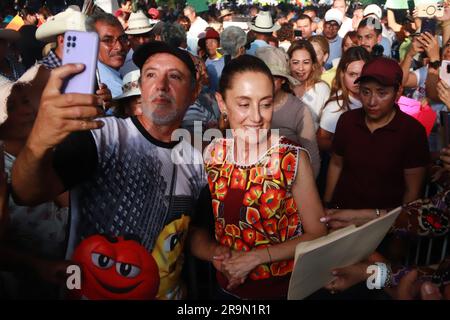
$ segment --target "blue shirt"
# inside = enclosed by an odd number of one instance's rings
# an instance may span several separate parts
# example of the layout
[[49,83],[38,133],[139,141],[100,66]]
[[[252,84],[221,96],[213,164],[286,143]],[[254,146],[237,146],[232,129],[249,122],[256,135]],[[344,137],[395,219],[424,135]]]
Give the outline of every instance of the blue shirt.
[[387,57],[391,58],[392,55],[391,50],[391,45],[389,41],[386,37],[383,36],[381,41],[380,45],[383,46],[384,52],[383,50],[383,55]]
[[336,38],[332,40],[328,40],[329,44],[329,47],[330,51],[328,59],[325,64],[325,69],[329,70],[332,66],[332,61],[336,58],[340,58],[342,54],[342,38],[338,36]]
[[221,59],[212,60],[208,58],[205,63],[210,82],[209,85],[211,92],[213,92],[217,91],[219,83],[219,80],[222,73],[222,71],[225,65],[225,62],[224,57],[219,58]]
[[100,76],[100,82],[104,84],[108,87],[111,92],[112,96],[113,99],[118,96],[122,94],[122,78],[120,72],[106,65],[99,61],[97,65]]
[[133,49],[130,49],[126,57],[124,65],[119,69],[120,74],[122,78],[128,73],[133,71],[135,70],[139,70],[139,69],[134,63],[132,59],[133,53],[134,53]]
[[251,47],[246,52],[247,54],[255,56],[256,52],[257,49],[261,47],[270,46],[268,43],[262,40],[256,39],[251,43]]

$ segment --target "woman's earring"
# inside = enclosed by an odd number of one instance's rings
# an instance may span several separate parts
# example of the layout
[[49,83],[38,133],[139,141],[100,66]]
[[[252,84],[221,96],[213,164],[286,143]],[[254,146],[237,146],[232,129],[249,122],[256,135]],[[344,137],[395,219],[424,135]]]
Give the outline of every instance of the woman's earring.
[[228,121],[228,118],[227,113],[224,112],[223,115],[223,121],[226,122]]

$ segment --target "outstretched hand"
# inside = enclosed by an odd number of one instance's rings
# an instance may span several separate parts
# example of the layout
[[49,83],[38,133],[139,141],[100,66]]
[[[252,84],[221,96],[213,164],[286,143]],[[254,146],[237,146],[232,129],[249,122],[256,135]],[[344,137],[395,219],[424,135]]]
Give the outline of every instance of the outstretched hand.
[[377,217],[374,209],[363,209],[359,210],[347,209],[326,209],[326,215],[320,219],[321,222],[326,224],[330,230],[335,230],[346,227],[350,225],[354,225],[359,226],[364,224],[376,218]]

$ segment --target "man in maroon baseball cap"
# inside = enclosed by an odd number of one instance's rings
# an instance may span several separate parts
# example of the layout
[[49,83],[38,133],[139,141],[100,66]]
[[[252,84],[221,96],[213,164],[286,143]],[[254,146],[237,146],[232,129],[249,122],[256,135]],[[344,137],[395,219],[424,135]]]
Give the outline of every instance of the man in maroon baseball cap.
[[402,82],[403,73],[401,68],[395,60],[383,57],[378,57],[365,64],[362,70],[359,78],[355,80],[355,83],[363,81],[371,78],[386,86],[393,86],[399,88]]
[[362,108],[345,112],[338,121],[333,142],[333,152],[329,167],[327,184],[324,200],[339,208],[354,209],[372,208],[385,209],[390,209],[417,199],[421,196],[421,192],[429,157],[428,143],[424,127],[417,120],[401,111],[395,102],[401,90],[403,72],[397,62],[391,59],[383,57],[378,57],[365,64],[359,78],[354,82],[359,84],[360,99],[362,103]]
[[[397,111],[395,103],[397,97],[397,93],[401,86],[403,73],[397,61],[384,57],[378,57],[365,64],[361,72],[360,77],[354,81],[360,84],[360,96],[366,116],[369,120],[368,126],[372,126],[374,130],[388,123],[393,118]],[[381,91],[385,95],[380,95]],[[377,123],[370,123],[374,121]]]

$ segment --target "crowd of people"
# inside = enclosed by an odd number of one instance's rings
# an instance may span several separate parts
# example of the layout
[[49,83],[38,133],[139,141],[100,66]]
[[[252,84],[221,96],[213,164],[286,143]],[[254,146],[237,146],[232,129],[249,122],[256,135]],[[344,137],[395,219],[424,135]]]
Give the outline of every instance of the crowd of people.
[[[402,212],[375,253],[353,265],[329,271],[334,279],[313,295],[312,299],[450,299],[450,253],[436,259],[431,266],[407,264],[405,244],[419,238],[448,237],[450,194],[450,46],[450,0],[434,4],[440,13],[426,18],[418,5],[409,7],[409,1],[330,1],[271,5],[226,3],[200,7],[197,2],[158,6],[155,2],[122,0],[109,7],[85,1],[4,1],[0,16],[0,130],[5,168],[0,167],[0,297],[15,299],[64,299],[66,272],[78,243],[92,235],[103,234],[114,244],[118,237],[131,234],[155,258],[159,271],[158,299],[195,298],[185,267],[192,256],[216,271],[216,278],[205,280],[214,290],[213,299],[286,299],[297,245],[353,224],[358,226],[387,214],[391,210],[402,205]],[[65,33],[69,31],[95,32],[99,38],[95,90],[91,93],[64,93],[64,82],[84,70],[82,64],[64,64]],[[370,291],[366,286],[368,266],[376,264],[383,275],[382,290]],[[93,263],[99,268],[109,268],[115,257],[102,255]],[[433,115],[431,123],[420,116],[425,110]],[[407,114],[407,108],[418,105],[418,114]]]

